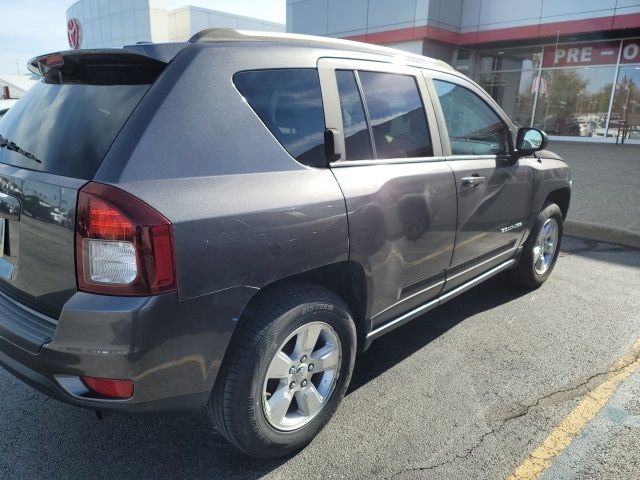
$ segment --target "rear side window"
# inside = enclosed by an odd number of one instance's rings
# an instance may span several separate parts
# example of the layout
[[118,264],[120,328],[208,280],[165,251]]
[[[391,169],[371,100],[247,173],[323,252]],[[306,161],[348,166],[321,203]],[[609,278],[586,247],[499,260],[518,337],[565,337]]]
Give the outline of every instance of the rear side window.
[[346,158],[350,160],[362,160],[374,158],[372,148],[367,122],[361,97],[357,85],[353,71],[338,70],[336,75],[339,94],[345,140]]
[[324,135],[325,127],[323,106],[318,72],[314,69],[279,69],[241,72],[234,74],[234,83],[239,92],[274,136],[292,156],[302,163],[311,166],[323,166],[327,164],[324,147]]
[[413,76],[362,71],[358,71],[368,115],[372,130],[377,158],[384,159],[410,157],[424,157],[432,155],[432,148],[426,120],[426,116],[416,81]]
[[491,155],[508,153],[508,144],[509,129],[493,110],[477,95],[468,89],[446,81],[434,80],[434,85],[439,98],[448,132],[453,155]]

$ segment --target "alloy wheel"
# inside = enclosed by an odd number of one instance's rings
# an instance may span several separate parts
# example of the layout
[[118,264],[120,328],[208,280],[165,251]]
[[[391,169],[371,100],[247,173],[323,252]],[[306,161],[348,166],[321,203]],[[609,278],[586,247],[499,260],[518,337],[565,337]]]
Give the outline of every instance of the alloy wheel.
[[538,275],[542,275],[546,273],[550,267],[554,259],[558,241],[558,222],[553,218],[548,218],[543,225],[539,233],[533,248],[534,269]]
[[328,323],[316,321],[304,325],[295,330],[282,344],[271,361],[266,374],[263,387],[262,404],[266,419],[274,428],[284,431],[296,430],[307,424],[323,410],[335,388],[342,360],[341,344],[336,332]]

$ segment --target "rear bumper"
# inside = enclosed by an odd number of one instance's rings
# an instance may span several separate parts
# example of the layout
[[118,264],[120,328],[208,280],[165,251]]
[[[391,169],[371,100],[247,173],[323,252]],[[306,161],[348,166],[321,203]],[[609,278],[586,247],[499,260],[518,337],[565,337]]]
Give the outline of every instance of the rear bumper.
[[[179,301],[174,293],[152,297],[116,297],[77,293],[65,304],[51,341],[34,350],[6,329],[0,335],[0,365],[25,382],[52,397],[67,403],[91,409],[120,412],[157,412],[201,408],[207,402],[233,330],[244,307],[256,290],[239,287],[187,301]],[[69,383],[60,379],[78,379],[84,375],[105,378],[128,379],[134,381],[134,395],[128,400],[116,400],[86,397],[69,387]],[[0,316],[7,315],[6,311],[0,310]]]
[[45,394],[60,401],[80,407],[96,410],[129,413],[161,412],[168,411],[197,409],[206,404],[209,396],[208,392],[193,394],[154,400],[146,402],[116,401],[89,399],[73,396],[58,383],[43,367],[43,358],[38,355],[30,354],[0,338],[0,365],[16,377]]

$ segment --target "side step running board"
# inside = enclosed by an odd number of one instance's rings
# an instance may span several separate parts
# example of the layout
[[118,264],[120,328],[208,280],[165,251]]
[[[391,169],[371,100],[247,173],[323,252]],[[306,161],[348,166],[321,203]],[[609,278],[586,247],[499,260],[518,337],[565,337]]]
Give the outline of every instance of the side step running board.
[[378,327],[367,334],[364,349],[368,348],[373,340],[427,312],[453,298],[461,294],[487,279],[511,267],[516,263],[516,259],[513,258],[503,263],[498,265],[475,278],[440,296],[439,297],[419,306],[412,310]]

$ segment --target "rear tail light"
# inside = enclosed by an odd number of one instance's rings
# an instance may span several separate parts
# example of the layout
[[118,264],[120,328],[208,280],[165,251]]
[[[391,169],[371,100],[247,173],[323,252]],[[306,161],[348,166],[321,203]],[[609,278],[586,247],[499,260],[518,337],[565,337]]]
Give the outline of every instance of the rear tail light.
[[81,379],[89,389],[94,393],[107,397],[121,399],[127,399],[133,397],[134,387],[134,383],[129,380],[120,380],[85,376]]
[[175,266],[171,223],[156,210],[132,195],[112,186],[90,182],[79,191],[76,231],[76,265],[79,290],[91,293],[138,296],[159,294],[176,290]]

